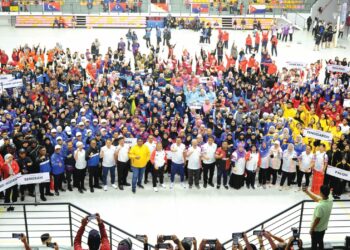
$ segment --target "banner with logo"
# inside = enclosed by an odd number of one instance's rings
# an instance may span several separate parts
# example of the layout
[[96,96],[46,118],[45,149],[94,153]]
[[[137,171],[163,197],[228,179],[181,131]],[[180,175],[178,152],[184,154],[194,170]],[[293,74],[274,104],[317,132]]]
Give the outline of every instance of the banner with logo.
[[303,134],[306,137],[317,139],[317,140],[332,141],[332,139],[333,137],[331,133],[329,133],[318,130],[311,129],[307,128],[308,129],[304,129]]
[[129,147],[136,145],[137,141],[137,138],[125,138],[125,143],[129,145],[131,146]]
[[328,165],[327,170],[327,174],[338,178],[346,180],[346,181],[350,181],[350,171],[348,171],[341,169]]
[[328,65],[327,68],[328,71],[334,72],[345,73],[349,73],[350,71],[350,67],[338,65]]
[[21,176],[20,172],[19,174],[18,174],[14,176],[12,176],[0,182],[0,192],[1,192],[11,187],[16,185],[17,183],[18,178],[22,177]]
[[39,183],[50,182],[50,176],[48,172],[44,173],[42,173],[30,174],[22,175],[19,179],[18,177],[17,183],[20,185],[34,184]]

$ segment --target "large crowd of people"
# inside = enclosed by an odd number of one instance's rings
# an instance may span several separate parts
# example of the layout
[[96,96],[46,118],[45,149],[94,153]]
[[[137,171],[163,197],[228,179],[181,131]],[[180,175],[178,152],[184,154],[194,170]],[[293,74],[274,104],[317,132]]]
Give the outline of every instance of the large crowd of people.
[[[1,73],[23,80],[23,87],[2,89],[0,101],[0,156],[1,178],[5,179],[18,173],[25,174],[49,172],[52,178],[51,183],[40,183],[39,188],[41,201],[46,201],[48,196],[57,196],[66,191],[93,192],[97,189],[108,190],[109,183],[114,189],[124,190],[130,186],[133,193],[151,180],[155,192],[165,188],[173,189],[179,174],[182,188],[212,188],[239,189],[245,186],[254,190],[258,185],[265,189],[276,187],[288,190],[296,183],[296,191],[300,190],[303,182],[317,194],[323,183],[331,186],[336,199],[346,190],[347,181],[325,174],[328,165],[349,170],[349,108],[343,106],[344,100],[349,98],[349,73],[332,72],[326,69],[325,80],[320,80],[322,67],[332,64],[350,66],[348,59],[333,58],[323,63],[319,60],[304,67],[282,68],[275,64],[272,52],[277,53],[278,38],[274,31],[255,31],[246,37],[246,49],[238,49],[235,43],[229,44],[228,33],[219,29],[206,34],[201,42],[217,43],[215,51],[201,50],[200,54],[193,54],[185,49],[179,54],[175,54],[171,28],[153,30],[157,38],[157,44],[150,43],[151,29],[147,28],[145,34],[140,40],[131,29],[118,43],[117,48],[100,51],[100,42],[96,39],[88,50],[74,52],[58,44],[52,48],[25,45],[15,49],[11,52],[0,50]],[[17,186],[8,189],[2,194],[6,204],[35,195],[35,185]],[[322,141],[305,136],[303,132],[305,128],[331,133],[332,141]],[[147,51],[139,50],[143,39],[147,44]],[[167,56],[160,53],[160,47],[167,48]],[[132,50],[132,59],[126,57],[126,50]],[[131,182],[127,177],[131,170],[132,174]],[[261,59],[255,57],[260,53]]]

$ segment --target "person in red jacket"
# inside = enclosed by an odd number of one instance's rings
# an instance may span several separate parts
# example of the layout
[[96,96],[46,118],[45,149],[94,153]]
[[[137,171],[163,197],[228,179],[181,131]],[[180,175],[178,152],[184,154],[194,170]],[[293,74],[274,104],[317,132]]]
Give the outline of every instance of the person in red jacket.
[[272,63],[268,64],[268,72],[267,70],[268,75],[273,75],[277,73],[277,66],[275,65],[275,61],[272,61]]
[[3,68],[7,65],[9,58],[7,54],[6,55],[5,51],[1,51],[1,56],[0,60],[1,62],[1,67]]
[[248,54],[248,50],[250,55],[252,48],[252,39],[249,33],[248,36],[247,36],[245,45],[246,45],[245,53]]
[[[19,173],[19,167],[17,163],[14,159],[12,155],[13,154],[6,154],[4,158],[4,162],[0,165],[1,175],[4,180],[13,176],[14,176]],[[6,189],[5,194],[5,204],[10,203],[10,199],[12,195],[12,203],[17,202],[18,194],[18,186],[16,185]],[[7,210],[8,211],[12,211],[15,209],[14,208],[10,206]]]
[[[88,242],[87,244],[89,248],[86,250],[110,250],[110,246],[105,227],[102,220],[101,219],[99,214],[96,214],[96,218],[99,228],[100,233],[97,230],[93,229],[89,232],[88,238]],[[84,233],[86,227],[88,223],[89,222],[88,217],[82,218],[82,222],[74,240],[74,250],[83,250],[82,245],[82,237]]]
[[256,54],[259,50],[260,42],[260,37],[259,32],[256,32],[255,37],[255,52]]
[[278,41],[276,36],[274,36],[276,35],[272,36],[271,41],[271,54],[273,57],[274,53],[275,52],[276,57],[277,55],[277,45]]

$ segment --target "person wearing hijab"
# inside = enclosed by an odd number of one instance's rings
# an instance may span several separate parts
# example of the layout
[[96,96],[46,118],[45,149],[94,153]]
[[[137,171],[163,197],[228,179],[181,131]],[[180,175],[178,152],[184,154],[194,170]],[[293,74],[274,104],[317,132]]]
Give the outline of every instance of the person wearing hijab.
[[260,185],[265,189],[266,189],[266,184],[269,166],[270,157],[269,153],[270,149],[270,147],[268,147],[266,142],[264,141],[263,141],[259,149],[259,151],[261,159],[261,164],[259,170],[258,178],[259,184]]
[[[7,153],[4,158],[4,162],[0,165],[1,175],[4,180],[8,178],[12,177],[18,174],[20,170],[20,169],[17,163],[14,159],[12,155],[12,154]],[[15,185],[5,190],[5,199],[4,203],[6,204],[11,202],[11,196],[12,198],[12,203],[17,202],[18,194],[18,187],[19,186]],[[8,211],[14,211],[14,208],[10,206],[7,210]]]
[[232,174],[231,174],[229,183],[231,187],[238,190],[239,189],[244,185],[244,176],[246,161],[246,151],[244,148],[244,143],[238,143],[237,148],[232,154],[231,158],[232,164]]
[[251,186],[253,190],[254,188],[255,190],[255,179],[257,170],[260,168],[261,162],[261,157],[259,151],[257,151],[257,149],[256,145],[252,145],[251,148],[252,149],[248,152],[247,153],[245,157],[246,161],[246,173],[247,171],[246,183],[248,190]]
[[269,166],[270,166],[268,175],[267,180],[270,180],[272,174],[272,182],[269,183],[271,183],[270,186],[274,186],[276,184],[277,178],[277,174],[280,169],[281,165],[282,155],[282,150],[280,146],[280,142],[277,140],[275,140],[269,151],[269,155],[270,159]]
[[296,170],[297,154],[294,149],[294,145],[290,143],[288,146],[287,150],[284,151],[282,157],[283,161],[282,166],[282,177],[280,183],[280,189],[278,190],[282,191],[285,182],[287,179],[287,183],[288,187],[290,187],[292,183],[292,181],[295,176]]

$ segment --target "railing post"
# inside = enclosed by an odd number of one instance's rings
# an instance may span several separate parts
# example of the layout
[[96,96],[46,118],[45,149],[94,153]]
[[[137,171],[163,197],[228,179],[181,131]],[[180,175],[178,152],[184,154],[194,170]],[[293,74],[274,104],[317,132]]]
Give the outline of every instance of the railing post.
[[29,245],[30,241],[28,230],[27,216],[26,211],[26,205],[23,205],[24,218],[25,226],[25,230],[28,243]]
[[71,205],[69,203],[68,208],[69,218],[70,234],[71,246],[73,246],[73,238],[72,223],[71,209]]
[[110,249],[112,249],[112,244],[113,246],[112,241],[112,228],[109,224],[109,228],[110,240]]
[[304,200],[301,205],[301,211],[299,223],[299,232],[298,230],[299,234],[301,234],[301,229],[303,217],[304,204],[305,202]]

